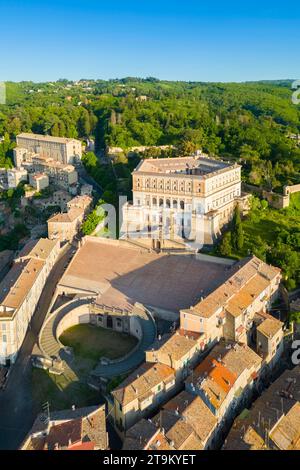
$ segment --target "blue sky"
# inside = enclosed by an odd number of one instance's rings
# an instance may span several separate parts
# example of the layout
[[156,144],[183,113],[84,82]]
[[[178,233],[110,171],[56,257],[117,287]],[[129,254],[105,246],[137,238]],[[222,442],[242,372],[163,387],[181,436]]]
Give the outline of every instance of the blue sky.
[[0,80],[26,80],[43,81],[61,78],[77,79],[82,78],[119,78],[127,76],[154,76],[161,79],[207,81],[237,81],[284,78],[300,78],[299,48],[300,44],[300,4],[290,0],[283,2],[256,0],[249,2],[236,1],[166,0],[53,0],[49,1],[25,0],[0,0]]

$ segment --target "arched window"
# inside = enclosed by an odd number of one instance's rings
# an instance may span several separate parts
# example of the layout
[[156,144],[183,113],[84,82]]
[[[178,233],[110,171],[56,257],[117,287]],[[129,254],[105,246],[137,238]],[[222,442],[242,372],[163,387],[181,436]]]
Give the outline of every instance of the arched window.
[[170,208],[171,204],[170,203],[170,199],[166,199],[166,208]]
[[157,206],[157,199],[154,197],[152,200],[152,204],[153,206]]
[[159,201],[159,207],[163,207],[164,206],[164,202],[162,198],[160,198]]
[[184,201],[180,201],[180,209],[184,210],[185,206],[185,205]]
[[176,209],[177,209],[178,205],[177,200],[173,200],[173,208]]

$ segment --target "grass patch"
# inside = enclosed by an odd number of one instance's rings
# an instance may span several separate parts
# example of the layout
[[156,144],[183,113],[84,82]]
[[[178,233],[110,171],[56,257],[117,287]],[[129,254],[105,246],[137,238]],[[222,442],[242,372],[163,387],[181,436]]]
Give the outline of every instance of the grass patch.
[[137,339],[132,336],[101,327],[97,327],[87,324],[77,325],[66,330],[59,339],[66,346],[72,347],[75,355],[79,357],[86,358],[98,361],[103,356],[113,360],[122,357],[131,351],[137,343]]
[[101,395],[97,391],[92,389],[78,377],[69,375],[70,371],[68,371],[68,375],[64,374],[60,376],[50,374],[46,371],[39,369],[32,369],[32,391],[33,399],[37,412],[40,412],[43,404],[48,401],[50,407],[50,411],[69,409],[72,405],[76,405],[76,407],[82,407],[96,404],[101,402]]

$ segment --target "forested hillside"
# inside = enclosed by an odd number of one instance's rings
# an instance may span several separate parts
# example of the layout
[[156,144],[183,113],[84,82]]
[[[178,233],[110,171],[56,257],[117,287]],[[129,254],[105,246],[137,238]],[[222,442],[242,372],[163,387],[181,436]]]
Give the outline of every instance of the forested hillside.
[[196,83],[159,81],[154,78],[143,79],[127,78],[119,80],[101,81],[82,80],[74,83],[67,80],[37,84],[29,82],[7,83],[7,105],[0,105],[0,134],[6,138],[0,145],[0,166],[8,166],[16,134],[23,131],[82,138],[95,136],[97,151],[109,146],[120,146],[125,150],[132,146],[173,144],[179,147],[181,153],[189,153],[196,148],[202,148],[205,152],[231,160],[241,161],[244,165],[244,177],[247,181],[270,189],[281,190],[281,185],[300,182],[300,148],[290,135],[300,132],[299,122],[300,108],[291,102],[291,81],[244,83]]

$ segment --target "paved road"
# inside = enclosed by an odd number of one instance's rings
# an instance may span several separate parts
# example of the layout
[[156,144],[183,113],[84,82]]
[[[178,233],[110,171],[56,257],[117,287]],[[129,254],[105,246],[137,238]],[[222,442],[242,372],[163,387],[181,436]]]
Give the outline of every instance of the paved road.
[[5,391],[0,391],[0,449],[16,449],[20,444],[30,429],[36,415],[40,411],[32,400],[31,383],[31,371],[30,356],[37,341],[38,335],[50,305],[55,287],[58,281],[63,274],[65,265],[70,257],[71,247],[67,246],[65,254],[63,253],[53,268],[50,274],[41,296],[31,323],[31,327],[26,336],[16,362],[13,367],[10,374]]
[[103,188],[88,174],[84,166],[83,165],[79,167],[78,166],[77,170],[79,177],[82,183],[87,183],[93,186],[94,191],[96,192],[99,197],[100,197],[103,192]]

